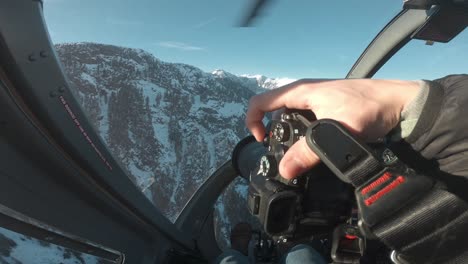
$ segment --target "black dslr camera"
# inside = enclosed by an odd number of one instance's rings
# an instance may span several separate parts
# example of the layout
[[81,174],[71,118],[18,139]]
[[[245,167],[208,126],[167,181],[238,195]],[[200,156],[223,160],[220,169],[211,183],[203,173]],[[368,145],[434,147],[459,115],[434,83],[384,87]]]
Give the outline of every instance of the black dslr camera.
[[[258,218],[264,230],[277,244],[281,242],[293,244],[319,240],[324,245],[331,240],[331,246],[324,249],[322,253],[331,257],[335,263],[365,263],[360,261],[365,259],[369,263],[376,263],[380,256],[389,254],[389,248],[400,251],[404,259],[411,257],[424,264],[428,258],[424,252],[420,255],[411,247],[400,244],[405,242],[400,239],[392,240],[387,237],[407,236],[408,232],[407,225],[394,225],[400,221],[415,221],[414,226],[420,226],[425,230],[439,230],[438,220],[419,221],[420,216],[413,213],[418,210],[424,210],[428,207],[417,200],[428,196],[428,192],[440,192],[433,177],[419,172],[406,165],[383,143],[367,144],[362,142],[337,121],[328,119],[317,120],[312,123],[299,112],[283,113],[279,119],[273,119],[268,128],[268,133],[263,145],[259,143],[252,143],[253,137],[239,143],[233,154],[233,164],[241,176],[250,179],[248,195],[248,208],[252,214]],[[322,164],[293,179],[286,180],[279,174],[278,166],[290,147],[302,138],[310,149],[320,157]],[[367,239],[385,239],[385,246],[373,240],[372,252],[366,254]],[[427,235],[420,233],[421,239],[426,239]],[[392,224],[393,228],[379,228]],[[252,165],[252,160],[257,160],[258,164]]]
[[249,173],[250,182],[248,194],[248,207],[251,213],[257,217],[263,226],[266,233],[273,237],[292,238],[297,238],[320,234],[330,233],[338,224],[350,219],[353,197],[352,190],[349,185],[342,182],[325,166],[321,165],[293,179],[287,180],[279,174],[278,167],[281,160],[290,147],[304,136],[311,123],[302,113],[296,112],[282,113],[280,119],[272,120],[267,127],[268,133],[263,143],[266,150],[258,160],[258,164]]

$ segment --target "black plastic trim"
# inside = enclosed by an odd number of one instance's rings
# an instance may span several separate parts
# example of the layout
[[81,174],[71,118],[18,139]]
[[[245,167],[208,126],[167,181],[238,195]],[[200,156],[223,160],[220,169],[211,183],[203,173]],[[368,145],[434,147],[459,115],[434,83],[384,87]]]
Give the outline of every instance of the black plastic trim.
[[[191,197],[179,216],[176,221],[176,226],[184,232],[189,234],[198,240],[203,236],[211,235],[214,239],[214,231],[212,218],[215,202],[224,190],[238,175],[232,165],[230,160],[225,163],[205,181],[195,194]],[[204,238],[205,243],[198,245],[203,254],[208,257],[212,257],[222,253],[218,246],[216,240],[210,240],[208,244]],[[207,225],[212,227],[207,229]],[[206,230],[210,230],[207,235]]]
[[4,227],[15,232],[32,237],[67,248],[71,248],[78,251],[111,261],[117,264],[121,264],[125,263],[125,255],[119,252],[94,243],[85,239],[58,230],[36,220],[23,215],[0,204],[0,226]]
[[[418,15],[429,12],[424,10],[408,10],[404,9],[398,14],[381,30],[364,51],[347,74],[346,78],[371,78],[391,57],[410,41],[412,35],[426,20],[421,21]],[[395,25],[404,19],[408,19],[409,24],[404,24],[405,28],[399,28],[398,34],[387,34],[388,31],[394,30],[397,25]],[[399,38],[401,39],[388,50],[383,49],[379,44],[389,42]],[[375,63],[373,62],[374,58],[368,56],[374,52],[376,53],[377,59]]]

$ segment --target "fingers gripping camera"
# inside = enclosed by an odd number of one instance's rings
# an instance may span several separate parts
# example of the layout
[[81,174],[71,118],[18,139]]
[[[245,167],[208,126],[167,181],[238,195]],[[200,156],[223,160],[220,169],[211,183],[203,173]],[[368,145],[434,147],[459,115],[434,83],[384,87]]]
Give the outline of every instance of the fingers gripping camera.
[[273,120],[269,125],[269,130],[268,135],[264,140],[264,145],[267,149],[266,155],[262,156],[259,163],[259,169],[257,174],[272,180],[275,180],[289,186],[298,187],[304,186],[305,182],[305,177],[298,177],[288,180],[279,175],[278,166],[281,160],[288,149],[301,138],[304,136],[310,123],[305,117],[297,113],[290,113],[292,114],[283,113],[280,120]]
[[267,149],[267,153],[261,157],[257,168],[251,171],[248,202],[248,206],[251,213],[257,216],[264,227],[266,233],[273,235],[291,234],[295,230],[297,221],[300,217],[301,213],[301,203],[303,194],[307,187],[309,176],[305,174],[289,180],[283,178],[279,173],[278,166],[286,151],[296,142],[304,136],[310,123],[306,118],[298,113],[284,113],[279,120],[273,120],[268,127],[268,135],[264,141],[264,145]]

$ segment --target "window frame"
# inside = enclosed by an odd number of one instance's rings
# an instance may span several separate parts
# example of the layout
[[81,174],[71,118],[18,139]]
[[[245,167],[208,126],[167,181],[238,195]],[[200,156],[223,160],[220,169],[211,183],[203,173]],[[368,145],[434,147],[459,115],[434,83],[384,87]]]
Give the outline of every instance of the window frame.
[[[30,217],[70,233],[121,251],[128,256],[127,260],[131,263],[137,263],[136,259],[147,258],[148,264],[160,253],[173,248],[195,253],[195,245],[190,236],[181,232],[177,227],[162,215],[131,181],[113,158],[105,145],[90,124],[69,89],[69,83],[62,69],[49,36],[42,12],[42,1],[12,0],[0,2],[0,59],[2,63],[0,89],[0,103],[4,113],[11,113],[1,118],[0,124],[10,124],[0,137],[0,142],[15,147],[11,148],[1,148],[1,155],[9,158],[1,164],[6,174],[0,177],[0,192],[4,194],[2,201],[3,205]],[[36,182],[40,176],[44,185],[50,184],[50,189],[40,189],[38,185],[16,184],[18,180]],[[129,246],[119,239],[125,239],[136,242]],[[77,210],[82,213],[82,219],[74,219]],[[23,197],[14,197],[18,193],[25,193]],[[63,205],[63,201],[70,201],[70,206]],[[49,203],[40,203],[45,199]]]

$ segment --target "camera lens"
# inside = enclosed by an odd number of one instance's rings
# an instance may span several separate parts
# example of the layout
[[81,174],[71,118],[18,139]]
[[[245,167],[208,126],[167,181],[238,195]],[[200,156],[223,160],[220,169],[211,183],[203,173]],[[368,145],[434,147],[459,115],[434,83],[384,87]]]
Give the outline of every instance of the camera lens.
[[239,142],[236,146],[233,152],[232,157],[232,163],[238,174],[249,181],[250,173],[256,169],[258,165],[258,162],[263,155],[265,154],[266,150],[262,143],[257,142],[253,136],[248,136]]

